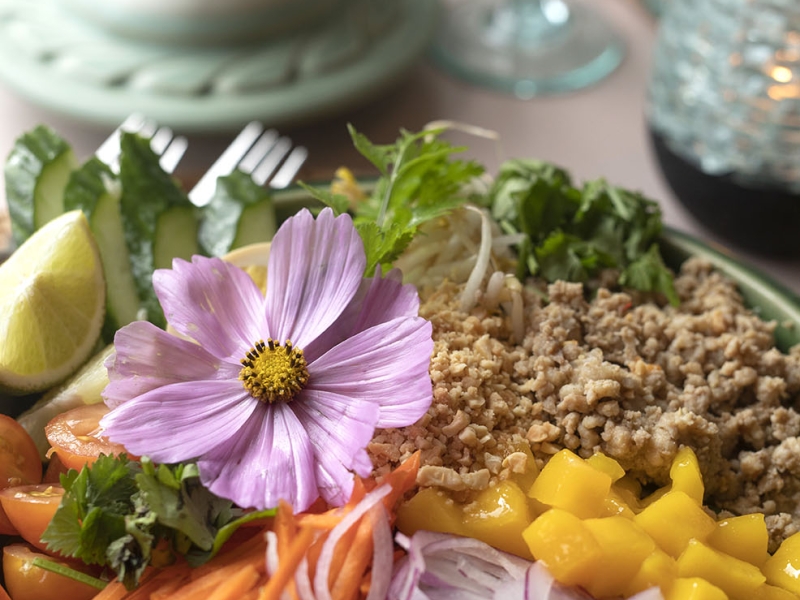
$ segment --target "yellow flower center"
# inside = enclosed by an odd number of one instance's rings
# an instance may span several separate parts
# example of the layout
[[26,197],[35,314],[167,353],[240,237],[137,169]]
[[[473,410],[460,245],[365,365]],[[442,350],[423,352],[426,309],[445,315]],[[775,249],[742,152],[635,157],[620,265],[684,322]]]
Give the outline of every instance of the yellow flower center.
[[247,354],[241,361],[242,367],[238,377],[243,383],[243,387],[257,400],[271,404],[277,401],[289,401],[307,384],[309,377],[306,360],[301,349],[295,348],[288,339],[284,346],[272,339],[268,339],[266,345],[262,339]]

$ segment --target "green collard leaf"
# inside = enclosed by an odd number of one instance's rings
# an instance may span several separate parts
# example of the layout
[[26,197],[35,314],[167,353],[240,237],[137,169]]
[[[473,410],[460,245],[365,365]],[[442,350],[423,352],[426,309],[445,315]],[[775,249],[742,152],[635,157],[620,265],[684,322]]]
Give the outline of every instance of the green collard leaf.
[[653,292],[662,293],[672,305],[676,306],[681,303],[675,288],[672,274],[663,262],[657,244],[653,244],[647,252],[627,266],[620,277],[620,284],[640,290]]

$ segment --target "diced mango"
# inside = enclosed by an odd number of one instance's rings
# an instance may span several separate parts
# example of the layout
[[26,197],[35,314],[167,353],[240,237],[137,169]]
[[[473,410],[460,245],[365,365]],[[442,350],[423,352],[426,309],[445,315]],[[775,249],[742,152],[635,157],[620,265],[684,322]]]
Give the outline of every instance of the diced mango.
[[757,588],[753,591],[752,600],[798,600],[798,596],[791,592],[782,588],[765,583]]
[[719,588],[701,578],[694,577],[692,578],[677,578],[669,591],[665,595],[665,600],[728,600],[728,596]]
[[622,595],[645,559],[649,555],[656,549],[655,543],[648,534],[631,520],[620,516],[613,516],[604,518],[586,519],[583,524],[590,531],[601,548],[602,554],[598,567],[592,578],[582,584],[593,596],[602,598]]
[[532,558],[530,551],[522,536],[522,532],[531,522],[528,506],[528,499],[526,495],[514,481],[506,480],[479,493],[473,502],[465,507],[463,524],[467,535],[481,540],[499,549],[528,559]]
[[691,498],[683,491],[669,491],[635,516],[634,521],[652,536],[659,547],[670,555],[677,558],[686,547],[690,540],[695,539],[705,541],[716,528],[716,522]]
[[625,476],[625,471],[618,462],[602,453],[597,453],[586,459],[586,463],[596,469],[609,475],[614,483]]
[[765,563],[762,570],[766,577],[769,584],[783,588],[795,594],[800,595],[800,531],[785,539],[776,551]]
[[642,490],[640,482],[630,475],[626,476],[612,483],[612,491],[618,495],[634,513],[638,513],[641,509],[641,498]]
[[624,596],[627,597],[655,586],[659,587],[664,595],[670,589],[678,575],[678,568],[676,560],[657,547],[650,555],[646,557],[626,589]]
[[698,461],[694,452],[691,448],[684,446],[679,451],[673,460],[670,470],[670,478],[672,482],[670,489],[674,491],[682,491],[699,504],[702,505],[704,494],[704,485]]
[[396,525],[398,530],[409,536],[419,530],[427,530],[460,535],[466,535],[465,529],[463,525],[463,509],[461,505],[456,503],[445,493],[434,488],[423,488],[397,509]]
[[731,598],[739,600],[751,600],[754,590],[766,582],[766,578],[758,567],[714,549],[700,541],[694,539],[689,541],[687,547],[677,560],[679,576],[687,578],[700,577],[720,588]]
[[612,481],[611,476],[592,467],[571,451],[565,449],[554,455],[545,466],[530,488],[529,496],[546,505],[568,511],[580,518],[599,517],[603,512],[603,500],[608,495]]
[[596,575],[603,553],[600,545],[582,520],[566,510],[554,508],[547,511],[533,521],[523,532],[523,537],[535,559],[543,561],[555,578],[560,582],[567,585],[577,585],[590,581]]
[[635,514],[626,501],[614,487],[612,486],[608,496],[603,501],[603,507],[602,516],[622,516],[632,520]]
[[753,513],[724,519],[718,522],[716,528],[707,539],[707,543],[716,549],[757,566],[762,567],[769,556],[767,551],[769,536],[763,513]]

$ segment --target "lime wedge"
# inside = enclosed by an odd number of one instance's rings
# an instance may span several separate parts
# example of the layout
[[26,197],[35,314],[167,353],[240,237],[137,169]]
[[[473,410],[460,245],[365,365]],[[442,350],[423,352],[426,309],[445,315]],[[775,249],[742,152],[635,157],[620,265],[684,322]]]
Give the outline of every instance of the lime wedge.
[[84,214],[80,211],[72,211],[55,218],[34,233],[0,267],[0,358],[0,391],[16,394],[25,394],[49,388],[72,374],[87,360],[98,341],[105,311],[105,282],[99,252]]

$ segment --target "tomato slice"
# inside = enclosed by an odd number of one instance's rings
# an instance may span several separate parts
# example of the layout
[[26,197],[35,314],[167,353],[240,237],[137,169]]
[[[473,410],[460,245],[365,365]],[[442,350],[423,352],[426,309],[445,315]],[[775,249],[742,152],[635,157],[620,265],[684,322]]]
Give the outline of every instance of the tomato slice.
[[[26,544],[10,544],[3,549],[3,571],[7,590],[13,600],[89,600],[99,593],[97,589],[89,585],[50,571],[34,565],[33,560],[38,557],[57,562],[75,569],[75,564],[65,562],[37,552]],[[92,574],[87,570],[87,574]]]
[[[0,489],[15,486],[39,483],[42,479],[42,463],[34,441],[24,428],[15,420],[9,416],[0,414]],[[0,508],[0,534],[14,535],[18,533]]]
[[126,452],[124,446],[110,441],[103,434],[98,422],[110,409],[103,403],[97,403],[78,407],[65,412],[52,419],[45,428],[45,434],[53,450],[66,468],[71,469],[81,470],[84,465],[93,464],[100,454],[115,455]]
[[11,523],[25,540],[40,550],[46,551],[46,545],[39,540],[49,524],[59,505],[64,492],[63,487],[58,484],[34,484],[36,485],[18,486],[0,491],[0,503]]

